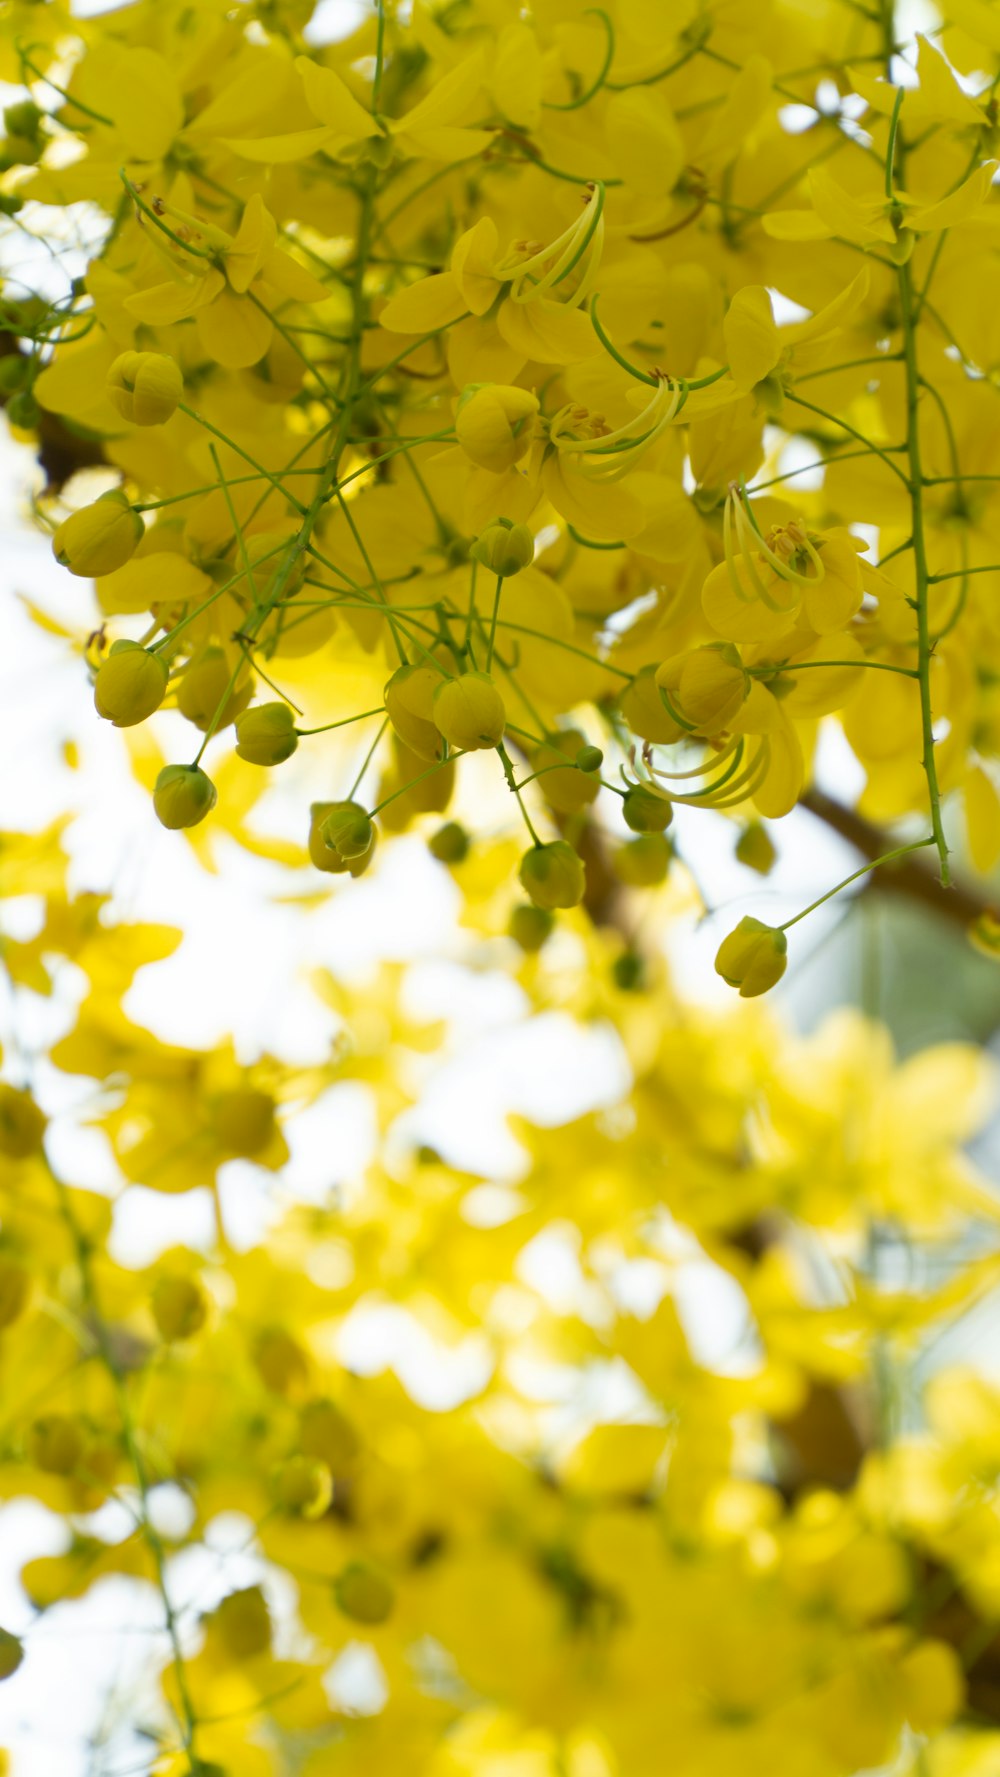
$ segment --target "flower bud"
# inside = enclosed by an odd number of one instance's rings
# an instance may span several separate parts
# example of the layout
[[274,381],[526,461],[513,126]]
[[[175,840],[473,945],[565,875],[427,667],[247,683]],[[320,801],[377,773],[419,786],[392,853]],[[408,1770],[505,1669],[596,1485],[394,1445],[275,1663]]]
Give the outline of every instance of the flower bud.
[[522,523],[515,524],[501,517],[489,524],[469,548],[469,555],[492,573],[501,577],[511,577],[530,564],[534,557],[534,537],[529,527]]
[[[578,729],[555,730],[545,735],[543,744],[532,751],[530,757],[532,772],[541,773],[537,784],[550,806],[558,813],[567,814],[577,813],[592,803],[598,795],[599,783],[591,776],[586,774],[577,764],[578,755],[583,751],[598,751],[586,748],[584,735]],[[563,770],[561,763],[564,758],[570,761]]]
[[[456,769],[454,760],[438,762],[435,769],[428,769],[426,761],[414,753],[393,732],[391,762],[379,778],[376,802],[381,807],[380,824],[388,831],[395,833],[404,832],[421,813],[444,813],[450,802],[454,789]],[[439,745],[445,746],[439,735]]]
[[247,761],[263,767],[277,765],[291,756],[298,747],[298,737],[294,724],[294,715],[288,704],[275,701],[252,707],[236,717],[237,755]]
[[631,950],[626,950],[616,958],[612,966],[612,978],[616,987],[622,992],[632,992],[641,991],[646,983],[646,965],[641,955]]
[[13,1675],[21,1665],[24,1656],[22,1641],[10,1631],[0,1628],[0,1681],[5,1680]]
[[766,992],[780,980],[787,966],[787,940],[784,932],[766,925],[746,915],[734,930],[723,940],[715,960],[715,971],[744,998],[755,997]]
[[633,733],[643,739],[662,744],[677,742],[684,732],[669,713],[660,695],[656,667],[648,665],[640,669],[620,699],[621,712]]
[[204,733],[214,726],[213,733],[229,725],[251,700],[253,684],[250,672],[241,666],[242,683],[233,681],[233,669],[220,648],[209,648],[189,663],[178,685],[177,704],[180,713]]
[[356,878],[361,875],[368,866],[374,853],[376,837],[375,828],[371,828],[371,843],[367,851],[348,860],[336,849],[327,844],[324,831],[327,821],[346,809],[368,820],[367,812],[354,802],[320,802],[312,805],[308,846],[313,866],[326,873],[338,874],[347,873]]
[[341,1611],[352,1620],[369,1625],[376,1625],[384,1622],[391,1612],[394,1601],[393,1589],[387,1580],[367,1563],[355,1562],[347,1566],[334,1582],[334,1596]]
[[442,681],[435,692],[433,704],[434,721],[439,731],[454,749],[476,750],[496,747],[502,739],[506,721],[506,710],[501,696],[489,675],[479,672],[466,672],[456,678]]
[[27,1453],[30,1461],[45,1473],[67,1476],[78,1466],[83,1453],[83,1436],[75,1419],[63,1414],[51,1414],[35,1420],[28,1432]]
[[274,1393],[285,1398],[301,1398],[310,1383],[310,1367],[307,1355],[296,1339],[280,1326],[263,1329],[257,1340],[254,1351],[254,1360],[266,1387]]
[[342,1474],[354,1464],[360,1452],[360,1441],[352,1423],[334,1401],[322,1397],[309,1402],[301,1411],[299,1430],[299,1441],[302,1451],[307,1455],[319,1458],[334,1474]]
[[648,833],[640,835],[617,849],[612,858],[613,871],[620,881],[630,887],[650,887],[659,885],[666,880],[672,856],[672,847],[662,833]]
[[166,1342],[188,1339],[200,1331],[206,1320],[208,1307],[204,1292],[196,1280],[181,1276],[163,1276],[157,1280],[152,1293],[151,1308],[158,1331]]
[[268,1147],[276,1131],[275,1102],[271,1094],[250,1086],[241,1086],[221,1094],[213,1107],[212,1124],[215,1135],[222,1146],[239,1158],[253,1158]]
[[310,1520],[322,1517],[330,1505],[333,1494],[333,1478],[326,1463],[314,1457],[297,1455],[281,1465],[274,1477],[274,1489],[279,1504],[283,1510]]
[[458,822],[451,821],[446,823],[433,834],[428,842],[428,849],[438,861],[449,865],[461,863],[468,854],[470,846],[469,834]]
[[[702,734],[715,735],[727,728],[749,695],[750,681],[736,648],[730,643],[706,644],[695,650],[684,660],[678,681],[676,703],[680,713]],[[658,670],[657,683],[663,684],[661,676],[674,664],[669,662]]]
[[47,1120],[29,1093],[0,1081],[0,1155],[13,1159],[24,1159],[40,1151]]
[[158,775],[154,789],[154,809],[162,825],[171,830],[188,828],[198,824],[213,808],[217,799],[216,789],[206,773],[196,766],[169,765],[163,768]]
[[124,565],[131,557],[144,534],[142,519],[132,508],[123,492],[118,488],[104,494],[91,504],[70,515],[57,529],[53,538],[53,551],[58,561],[79,577],[90,578],[110,573]]
[[580,771],[591,773],[599,770],[604,760],[604,753],[598,746],[587,744],[581,747],[576,757],[575,764]]
[[532,848],[523,855],[519,871],[519,881],[535,906],[548,910],[573,907],[579,904],[585,892],[585,874],[583,862],[568,841],[560,840]]
[[623,801],[622,812],[626,825],[634,832],[642,834],[662,832],[670,825],[673,815],[672,805],[669,799],[644,785],[637,785],[627,791]]
[[224,1655],[238,1661],[250,1659],[267,1651],[271,1643],[271,1622],[269,1610],[261,1588],[256,1585],[233,1592],[223,1599],[208,1619],[210,1638]]
[[107,658],[98,669],[94,687],[94,701],[98,714],[119,728],[139,724],[160,707],[166,692],[169,673],[166,661],[159,655],[148,651],[137,643],[125,639],[114,642]]
[[763,876],[768,876],[777,858],[776,849],[766,828],[759,822],[754,821],[747,825],[739,836],[735,849],[735,855],[739,862]]
[[140,426],[160,425],[172,417],[182,396],[184,387],[182,373],[174,359],[162,353],[127,351],[118,356],[109,368],[106,387],[109,399],[119,414],[130,423]]
[[442,758],[444,751],[442,737],[433,718],[434,694],[443,681],[440,673],[427,664],[401,665],[387,683],[384,690],[384,703],[394,731],[404,744],[419,758],[432,762]]
[[31,140],[39,137],[44,113],[31,99],[15,102],[3,108],[3,125],[7,134]]
[[466,454],[477,466],[499,474],[511,469],[528,448],[531,438],[531,418],[540,410],[537,398],[532,392],[512,386],[497,384],[474,384],[467,387],[459,401],[455,427],[459,443]]
[[359,804],[347,802],[334,810],[325,820],[322,827],[322,838],[327,847],[334,851],[344,863],[348,864],[367,855],[374,843],[374,829],[369,815]]
[[525,954],[535,954],[541,950],[554,929],[555,921],[552,912],[531,903],[521,903],[514,907],[511,913],[508,928],[509,934]]
[[0,1329],[10,1326],[19,1318],[26,1308],[31,1292],[32,1281],[30,1272],[16,1261],[5,1257],[0,1257]]

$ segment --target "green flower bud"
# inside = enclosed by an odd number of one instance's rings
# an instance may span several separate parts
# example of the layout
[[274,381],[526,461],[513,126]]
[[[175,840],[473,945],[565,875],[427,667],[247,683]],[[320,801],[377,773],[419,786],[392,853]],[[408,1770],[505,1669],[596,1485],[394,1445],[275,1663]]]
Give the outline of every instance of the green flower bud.
[[[598,751],[586,748],[584,735],[578,729],[555,730],[545,735],[543,744],[532,751],[530,757],[533,772],[541,772],[538,786],[550,806],[559,813],[572,814],[581,811],[596,799],[599,789],[597,781],[579,768],[577,761],[581,751]],[[570,761],[564,769],[559,768],[564,759]]]
[[359,805],[349,801],[333,811],[323,823],[322,836],[326,846],[336,852],[343,862],[348,864],[367,855],[374,842],[374,830],[369,814]]
[[787,967],[787,940],[784,932],[746,916],[723,941],[715,959],[715,971],[744,998],[755,997],[766,992],[781,979]]
[[479,672],[466,672],[456,678],[442,681],[435,691],[433,705],[434,721],[439,731],[454,749],[476,750],[496,747],[502,739],[506,721],[506,710],[501,696],[489,675]]
[[154,789],[154,809],[162,825],[171,830],[176,830],[195,826],[206,817],[216,803],[217,793],[214,785],[205,772],[196,766],[168,765],[159,772]]
[[277,765],[291,756],[297,750],[298,738],[294,724],[294,714],[288,705],[282,702],[274,701],[250,708],[236,717],[237,755],[247,761],[264,767]]
[[0,357],[0,394],[10,394],[25,387],[31,379],[31,360],[15,352]]
[[642,784],[628,790],[624,798],[622,812],[626,825],[635,833],[652,833],[664,831],[671,823],[673,816],[672,804],[668,799]]
[[0,1628],[0,1682],[9,1678],[19,1669],[24,1657],[23,1646],[19,1638],[7,1630]]
[[279,1505],[287,1512],[311,1520],[322,1517],[329,1507],[333,1496],[333,1478],[325,1462],[314,1457],[298,1455],[283,1463],[274,1475],[274,1489]]
[[221,1094],[215,1103],[212,1112],[212,1126],[217,1139],[230,1153],[243,1158],[253,1158],[268,1147],[276,1131],[275,1102],[271,1094],[249,1086],[241,1086]]
[[615,959],[612,968],[612,977],[616,986],[623,992],[633,992],[641,990],[645,986],[646,968],[643,958],[635,951],[625,951]]
[[526,954],[535,954],[540,951],[548,939],[555,926],[554,914],[543,907],[529,903],[521,903],[513,908],[508,925],[509,934]]
[[585,892],[585,874],[583,862],[568,841],[560,840],[529,849],[522,858],[519,870],[519,879],[523,888],[535,905],[547,910],[570,908],[579,904]]
[[428,842],[428,849],[437,860],[445,864],[460,864],[468,854],[470,846],[469,836],[464,828],[457,822],[451,821],[443,825],[433,834]]
[[160,707],[166,692],[169,668],[162,656],[150,652],[135,642],[120,639],[114,643],[107,658],[98,669],[94,687],[94,700],[97,713],[118,727],[132,726],[142,722]]
[[310,1402],[302,1409],[298,1440],[305,1455],[319,1458],[333,1474],[342,1474],[353,1465],[359,1454],[360,1446],[358,1436],[351,1422],[333,1400],[319,1398]]
[[353,877],[359,877],[368,866],[374,853],[376,838],[375,829],[371,829],[371,843],[367,851],[349,859],[327,844],[324,831],[327,821],[333,816],[347,810],[368,820],[367,812],[356,803],[339,801],[312,804],[308,844],[311,861],[315,867],[326,873],[339,874],[348,873]]
[[6,171],[15,166],[32,166],[39,160],[45,144],[38,138],[12,134],[0,141],[0,170]]
[[36,1420],[29,1429],[27,1440],[27,1453],[30,1461],[43,1472],[65,1476],[73,1472],[79,1464],[84,1448],[83,1436],[76,1421],[64,1414],[50,1414]]
[[115,358],[107,373],[106,390],[111,403],[125,420],[139,426],[163,425],[174,414],[183,394],[184,386],[182,373],[174,359],[162,353],[127,351]]
[[261,1588],[256,1585],[233,1592],[225,1597],[208,1619],[210,1637],[224,1654],[237,1661],[251,1659],[267,1651],[271,1643],[271,1622],[269,1610]]
[[12,427],[25,431],[32,431],[36,429],[40,418],[40,408],[32,389],[21,389],[11,396],[6,407],[7,418]]
[[113,572],[131,558],[144,533],[142,519],[132,508],[123,492],[117,488],[101,495],[96,501],[72,514],[57,528],[53,538],[53,551],[58,561],[79,577],[92,578]]
[[736,858],[747,867],[764,876],[768,875],[773,867],[777,857],[776,849],[766,828],[759,822],[750,822],[740,835],[735,848]]
[[13,1159],[25,1159],[41,1150],[47,1119],[28,1092],[0,1081],[0,1155]]
[[163,1276],[157,1280],[152,1293],[151,1308],[157,1328],[164,1341],[169,1342],[188,1339],[200,1331],[207,1317],[208,1305],[204,1292],[196,1280],[181,1276]]
[[576,757],[575,763],[579,770],[588,773],[596,772],[604,762],[604,753],[600,748],[594,745],[588,744],[581,747]]
[[391,1612],[394,1602],[394,1592],[388,1581],[372,1567],[359,1561],[346,1566],[334,1583],[334,1596],[341,1611],[352,1620],[370,1625],[376,1625],[385,1621]]
[[181,714],[203,732],[207,732],[214,722],[216,731],[228,726],[249,702],[253,687],[251,674],[241,667],[242,680],[231,687],[233,668],[219,647],[207,649],[187,666],[178,686],[177,704]]
[[25,1310],[31,1294],[32,1280],[30,1272],[15,1260],[0,1257],[0,1330],[15,1323]]
[[[435,769],[428,771],[427,762],[414,753],[393,732],[391,763],[380,777],[376,801],[381,808],[380,823],[388,832],[404,832],[418,815],[426,813],[445,813],[454,790],[456,769],[454,760],[438,762]],[[439,745],[444,744],[439,735]]]
[[682,737],[683,731],[670,715],[661,697],[656,675],[658,669],[651,664],[642,668],[622,695],[620,702],[621,712],[633,734],[655,743],[674,743]]
[[401,665],[388,681],[384,690],[384,703],[395,733],[408,748],[421,759],[435,761],[443,757],[444,749],[441,734],[433,718],[434,694],[442,682],[442,675],[427,664]]
[[488,525],[470,547],[469,555],[496,576],[511,577],[530,564],[534,557],[534,537],[527,525],[513,524],[510,520],[499,518]]
[[672,847],[662,833],[650,833],[640,835],[617,849],[612,858],[613,871],[620,881],[630,887],[650,887],[659,885],[666,880],[672,856]]
[[3,121],[6,134],[31,139],[39,137],[41,123],[45,113],[31,100],[16,101],[3,109]]

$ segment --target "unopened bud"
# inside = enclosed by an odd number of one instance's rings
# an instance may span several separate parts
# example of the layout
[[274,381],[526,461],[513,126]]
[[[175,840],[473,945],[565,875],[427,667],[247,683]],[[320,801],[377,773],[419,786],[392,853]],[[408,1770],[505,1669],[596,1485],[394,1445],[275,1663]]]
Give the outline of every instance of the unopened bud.
[[371,843],[366,851],[348,859],[340,851],[327,843],[325,830],[328,820],[347,811],[368,821],[367,812],[356,803],[340,801],[312,804],[308,847],[313,866],[326,873],[339,874],[348,873],[353,877],[359,877],[368,866],[374,853],[376,838],[375,829],[371,826]]
[[496,747],[502,739],[506,721],[506,710],[501,695],[488,675],[480,672],[466,672],[456,678],[442,681],[435,692],[433,706],[435,724],[450,745],[459,750],[478,750]]
[[235,680],[232,666],[221,649],[215,647],[207,649],[187,665],[178,685],[177,704],[180,713],[203,732],[213,728],[214,733],[229,725],[248,703],[252,694],[252,680],[249,672],[242,668],[242,684]]
[[25,1159],[36,1153],[40,1152],[47,1119],[30,1094],[0,1081],[0,1155],[14,1159]]
[[206,817],[216,803],[217,793],[214,785],[206,773],[196,766],[168,765],[159,772],[154,789],[154,809],[162,825],[171,830],[193,827]]
[[277,765],[291,756],[298,746],[298,736],[295,729],[293,712],[286,703],[275,701],[249,708],[236,717],[237,755],[247,761],[264,767]]
[[157,1328],[162,1338],[168,1342],[188,1339],[201,1330],[207,1316],[207,1302],[204,1292],[195,1280],[180,1276],[163,1276],[157,1280],[152,1293],[151,1308]]
[[158,654],[150,652],[135,642],[120,639],[114,643],[107,658],[98,669],[94,687],[94,701],[98,714],[118,727],[132,726],[142,722],[160,707],[165,694],[169,675],[166,661]]
[[334,1596],[341,1611],[352,1620],[369,1625],[376,1625],[385,1621],[393,1608],[394,1594],[391,1585],[378,1571],[365,1563],[355,1562],[344,1569],[334,1583]]
[[594,751],[601,758],[597,749],[587,749],[583,733],[576,729],[553,730],[545,736],[543,744],[532,751],[530,758],[533,772],[540,774],[538,786],[550,806],[559,813],[572,814],[581,811],[597,798],[599,783],[581,768],[578,763],[581,752]]
[[441,734],[433,718],[434,694],[443,681],[440,673],[427,664],[401,665],[387,683],[384,690],[384,703],[394,731],[406,746],[421,759],[435,761],[443,757],[444,749]]
[[468,854],[470,846],[469,835],[459,822],[450,821],[441,826],[431,837],[428,843],[428,849],[438,861],[449,865],[461,863]]
[[531,902],[518,904],[511,912],[508,928],[511,937],[526,954],[535,954],[541,950],[554,929],[555,921],[552,912]]
[[459,443],[466,454],[477,466],[499,474],[511,469],[528,448],[531,438],[531,419],[539,410],[538,399],[532,392],[512,386],[496,384],[468,386],[460,399],[456,417],[456,431]]
[[525,891],[536,906],[548,910],[570,908],[579,904],[585,892],[585,873],[582,861],[569,842],[560,840],[532,848],[524,854],[519,870],[519,879]]
[[646,833],[638,836],[616,850],[611,860],[613,871],[620,881],[631,887],[652,887],[663,883],[667,877],[672,856],[672,847],[662,833]]
[[773,867],[777,857],[776,849],[766,828],[759,822],[752,822],[744,828],[737,841],[734,854],[740,863],[766,877]]
[[624,797],[622,811],[626,825],[634,832],[642,834],[663,832],[672,822],[672,804],[668,798],[643,785],[637,785],[628,790]]
[[58,561],[79,577],[91,578],[113,572],[130,559],[145,532],[141,517],[133,510],[124,493],[116,489],[102,495],[91,504],[70,515],[57,529],[53,538],[53,551]]
[[119,414],[130,423],[140,426],[162,425],[174,414],[183,394],[183,378],[179,367],[173,358],[161,353],[128,351],[119,355],[108,369],[106,388],[109,399]]
[[310,1520],[318,1519],[328,1510],[333,1494],[333,1479],[327,1464],[321,1460],[307,1455],[296,1455],[281,1465],[274,1476],[274,1490],[279,1504],[283,1510]]
[[359,804],[348,802],[339,807],[325,819],[322,829],[322,837],[327,847],[335,852],[346,865],[367,855],[374,842],[374,830],[369,814]]
[[9,1678],[19,1669],[24,1657],[23,1645],[18,1636],[0,1627],[0,1682]]
[[755,997],[766,992],[780,980],[787,966],[787,940],[784,932],[745,915],[735,930],[723,940],[715,960],[715,971],[744,998]]
[[533,562],[534,555],[534,537],[528,526],[503,519],[497,519],[487,526],[470,547],[469,555],[494,574],[501,577],[511,577]]

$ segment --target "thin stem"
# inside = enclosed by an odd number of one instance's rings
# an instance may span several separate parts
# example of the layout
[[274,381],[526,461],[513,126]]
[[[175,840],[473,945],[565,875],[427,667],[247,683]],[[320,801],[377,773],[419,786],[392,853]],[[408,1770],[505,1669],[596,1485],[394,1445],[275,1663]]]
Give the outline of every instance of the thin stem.
[[933,652],[929,624],[929,580],[923,510],[923,480],[919,430],[919,401],[920,383],[913,309],[914,297],[912,274],[908,264],[897,268],[905,355],[907,411],[907,446],[909,462],[918,646],[918,668],[923,746],[922,762],[927,782],[934,843],[938,851],[942,886],[948,886],[951,880],[948,862],[948,848],[941,815],[941,798],[936,765],[930,678],[930,664]]
[[879,867],[920,849],[935,845],[937,841],[933,833],[925,838],[895,849],[875,859],[869,861],[845,878],[792,918],[775,929],[785,932],[855,881]]

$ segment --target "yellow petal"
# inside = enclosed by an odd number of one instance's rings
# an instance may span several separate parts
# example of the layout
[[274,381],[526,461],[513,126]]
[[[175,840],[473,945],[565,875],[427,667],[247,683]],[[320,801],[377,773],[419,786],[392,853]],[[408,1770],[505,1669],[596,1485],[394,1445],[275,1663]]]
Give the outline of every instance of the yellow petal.
[[222,138],[222,145],[243,159],[266,164],[285,164],[308,158],[344,139],[324,125],[315,128],[292,132],[276,136],[256,138]]
[[795,210],[766,213],[761,220],[765,234],[776,240],[798,242],[830,239],[834,230],[813,211]]
[[963,789],[970,855],[975,869],[984,874],[992,870],[1000,857],[1000,799],[993,781],[980,766],[973,766],[965,777]]
[[933,204],[919,208],[906,214],[905,225],[915,232],[939,232],[953,227],[967,220],[987,202],[998,162],[992,160],[984,163],[954,192]]
[[774,320],[770,296],[763,286],[748,285],[737,292],[724,319],[723,330],[728,360],[734,383],[740,393],[746,393],[766,377],[778,362],[781,351],[778,330]]
[[593,356],[597,347],[596,336],[588,317],[580,310],[546,299],[537,299],[522,303],[507,299],[501,306],[496,320],[499,332],[508,345],[527,359],[540,363],[572,364]]
[[643,526],[645,515],[638,499],[619,483],[598,484],[567,468],[565,458],[554,452],[545,461],[542,471],[542,481],[545,493],[556,511],[583,534],[600,541],[624,539],[637,534]]
[[303,80],[306,102],[313,115],[347,141],[364,140],[378,133],[378,127],[370,113],[361,106],[338,75],[333,70],[323,67],[304,56],[298,56],[294,64]]
[[686,154],[683,139],[668,102],[662,95],[645,88],[639,87],[613,94],[608,104],[605,125],[609,151],[617,173],[639,194],[661,196],[672,191],[685,162]]
[[465,312],[466,305],[453,274],[449,271],[425,278],[394,295],[380,313],[380,324],[389,331],[418,334],[432,331],[453,321]]
[[881,197],[862,199],[849,192],[836,182],[824,166],[810,169],[808,177],[809,190],[818,216],[838,237],[861,245],[876,240],[891,245],[895,243],[895,232],[885,213],[885,200]]
[[202,276],[188,283],[173,281],[154,286],[125,299],[124,306],[128,313],[140,321],[152,326],[170,325],[180,320],[188,318],[214,299],[223,288],[225,280],[221,272],[213,267]]
[[250,299],[223,292],[209,306],[198,310],[197,321],[199,339],[205,351],[222,366],[233,369],[247,368],[258,362],[266,353],[273,337],[272,321]]

